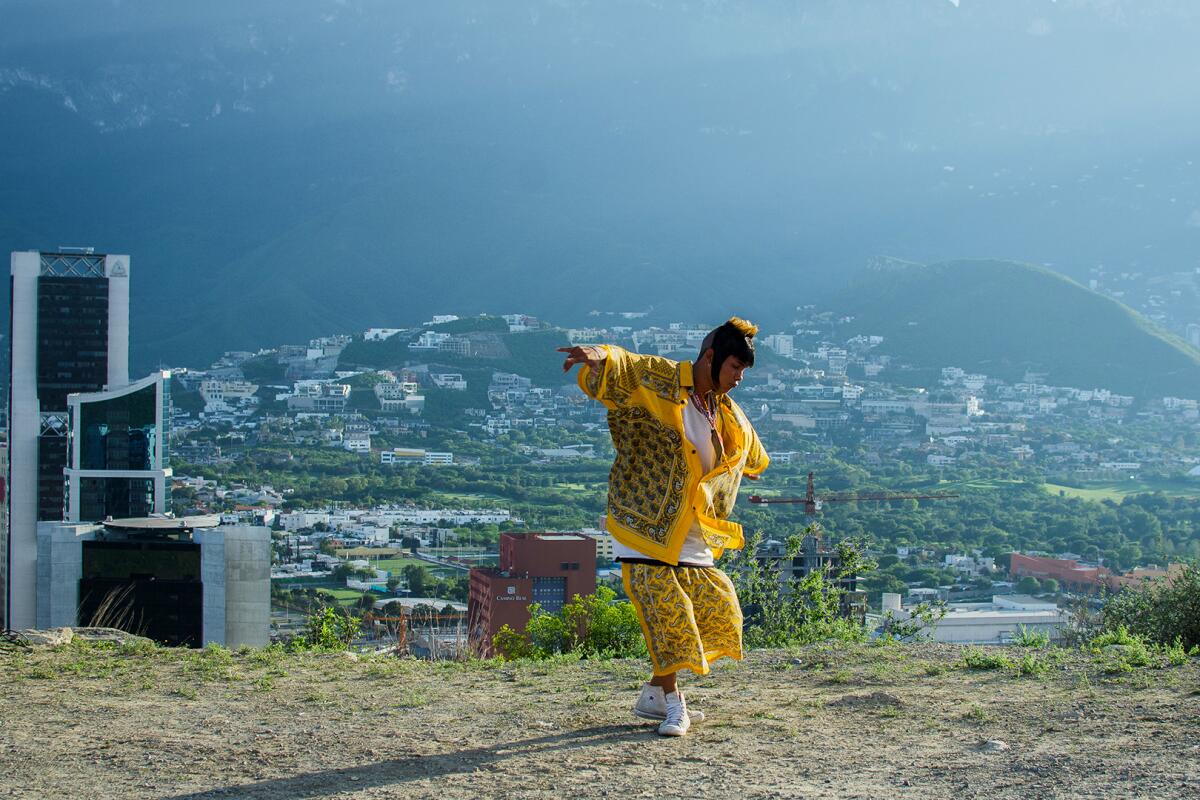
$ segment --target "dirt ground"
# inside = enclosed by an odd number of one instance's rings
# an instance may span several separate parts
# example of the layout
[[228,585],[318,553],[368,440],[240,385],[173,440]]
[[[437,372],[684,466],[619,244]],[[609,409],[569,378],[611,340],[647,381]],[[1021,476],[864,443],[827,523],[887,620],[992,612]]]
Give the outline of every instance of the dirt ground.
[[1200,797],[1200,658],[1182,666],[1109,674],[1093,655],[1068,653],[1042,675],[1021,675],[1014,669],[968,670],[957,647],[928,645],[893,647],[850,646],[755,652],[744,663],[725,662],[709,676],[688,681],[690,703],[710,717],[683,739],[663,739],[629,713],[645,667],[633,661],[433,664],[401,659],[326,655],[99,647],[77,644],[0,652],[0,797],[45,798],[547,798],[555,797],[918,798]]

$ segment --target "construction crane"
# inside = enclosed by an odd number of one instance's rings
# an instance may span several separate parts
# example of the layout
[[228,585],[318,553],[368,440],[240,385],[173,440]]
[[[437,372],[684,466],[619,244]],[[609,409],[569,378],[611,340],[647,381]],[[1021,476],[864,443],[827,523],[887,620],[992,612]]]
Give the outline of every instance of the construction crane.
[[814,472],[809,472],[807,478],[807,489],[804,497],[786,498],[763,497],[759,495],[750,495],[749,502],[756,504],[804,504],[806,514],[814,516],[824,502],[881,501],[902,500],[906,499],[921,500],[931,500],[956,498],[960,495],[949,493],[932,493],[928,494],[906,493],[835,493],[816,496],[814,489]]

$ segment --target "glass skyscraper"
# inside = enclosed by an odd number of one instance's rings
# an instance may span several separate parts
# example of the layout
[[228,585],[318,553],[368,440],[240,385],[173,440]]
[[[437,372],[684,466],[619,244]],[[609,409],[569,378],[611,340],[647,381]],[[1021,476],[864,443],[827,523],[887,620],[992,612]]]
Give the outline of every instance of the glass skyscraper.
[[128,384],[129,256],[87,252],[29,252],[11,253],[8,506],[8,541],[3,555],[5,624],[12,629],[35,625],[37,521],[65,520],[67,511],[67,482],[64,470],[70,466],[68,394],[91,393]]

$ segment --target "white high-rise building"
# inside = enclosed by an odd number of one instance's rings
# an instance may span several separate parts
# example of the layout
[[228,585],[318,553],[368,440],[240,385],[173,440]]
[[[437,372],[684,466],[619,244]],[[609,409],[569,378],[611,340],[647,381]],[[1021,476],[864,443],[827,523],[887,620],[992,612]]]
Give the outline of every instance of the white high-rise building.
[[4,621],[12,630],[36,625],[37,522],[64,520],[66,511],[66,482],[64,470],[68,465],[68,394],[97,392],[128,383],[129,305],[130,258],[126,255],[105,255],[86,250],[75,252],[15,252],[11,254],[9,417],[8,512],[8,539],[3,557],[5,562]]

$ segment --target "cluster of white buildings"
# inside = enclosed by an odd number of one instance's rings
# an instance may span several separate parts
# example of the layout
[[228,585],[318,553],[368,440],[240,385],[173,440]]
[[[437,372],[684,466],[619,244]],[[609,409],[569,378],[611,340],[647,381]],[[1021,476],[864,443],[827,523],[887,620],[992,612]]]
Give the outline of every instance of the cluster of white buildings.
[[395,527],[437,525],[463,526],[473,524],[515,524],[519,522],[508,509],[477,509],[421,508],[410,506],[378,506],[370,508],[308,509],[278,514],[278,521],[283,530],[292,532],[321,527],[330,531],[353,531],[365,527],[389,529]]

